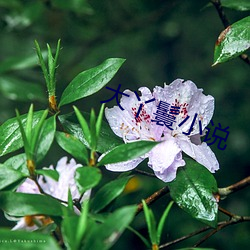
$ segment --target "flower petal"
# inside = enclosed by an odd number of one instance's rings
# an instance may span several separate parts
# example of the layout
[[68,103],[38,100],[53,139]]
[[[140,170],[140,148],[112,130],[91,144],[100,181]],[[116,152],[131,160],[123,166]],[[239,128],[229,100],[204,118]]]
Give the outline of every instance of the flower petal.
[[174,137],[169,137],[168,139],[157,145],[149,152],[149,160],[148,165],[154,170],[155,174],[157,177],[165,182],[169,182],[175,179],[176,177],[177,168],[185,165],[185,161],[182,158],[181,150],[175,141]]
[[[149,89],[144,87],[139,89],[142,93],[142,96],[140,96],[140,102],[137,98],[135,93],[128,90],[124,91],[124,93],[129,95],[129,97],[125,96],[122,96],[120,104],[124,108],[123,112],[118,106],[108,109],[107,107],[105,110],[105,115],[108,121],[111,128],[117,136],[122,137],[125,142],[144,139],[149,140],[157,140],[156,137],[162,134],[163,127],[158,126],[151,122],[152,114],[156,107],[155,101],[147,103],[144,102],[154,98],[153,97]],[[136,117],[138,111],[141,104],[142,104],[142,107],[138,117]]]
[[39,181],[40,185],[44,188],[46,187],[46,191],[51,195],[56,198],[66,201],[67,201],[68,197],[68,189],[70,189],[72,196],[73,199],[79,198],[80,194],[77,188],[76,183],[74,177],[76,169],[82,165],[76,163],[74,159],[72,159],[68,162],[66,161],[68,161],[67,157],[62,157],[58,162],[56,168],[59,174],[59,178],[57,182],[48,177],[44,177],[46,182],[41,182],[43,181],[39,179]]
[[105,165],[106,169],[110,170],[111,171],[118,172],[129,171],[133,169],[143,161],[146,157],[141,157],[131,160],[123,162],[116,163],[112,164],[109,164]]
[[188,115],[189,119],[180,127],[176,126],[176,130],[183,132],[188,132],[192,123],[195,114],[198,114],[191,135],[199,134],[199,119],[202,123],[202,131],[207,126],[211,119],[213,114],[214,108],[214,99],[211,95],[207,95],[207,96],[202,93],[204,89],[198,89],[196,85],[190,80],[186,81],[182,79],[177,79],[169,85],[165,85],[164,88],[157,86],[155,88],[153,94],[158,101],[164,101],[172,105],[180,107],[181,113],[176,116],[176,125],[180,124]]
[[17,188],[17,190],[15,191],[22,193],[38,194],[40,194],[40,192],[35,182],[32,180],[28,178]]
[[17,223],[11,230],[13,231],[17,230],[30,231],[34,231],[38,229],[38,226],[34,225],[33,226],[29,226],[26,224],[25,217],[22,217]]
[[178,143],[180,147],[183,151],[184,152],[195,160],[199,163],[204,166],[212,173],[219,169],[219,164],[217,160],[215,155],[207,144],[204,142],[200,145],[196,145],[192,143],[191,142],[189,138],[187,137],[182,136],[180,139],[180,137],[176,137],[178,138]]

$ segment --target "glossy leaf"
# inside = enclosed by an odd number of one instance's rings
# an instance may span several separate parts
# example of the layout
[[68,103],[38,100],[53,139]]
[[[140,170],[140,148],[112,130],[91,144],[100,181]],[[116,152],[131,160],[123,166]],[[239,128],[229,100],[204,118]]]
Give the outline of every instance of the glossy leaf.
[[[16,117],[8,120],[0,126],[0,156],[2,156],[6,154],[14,151],[22,147],[23,143],[21,135],[19,128],[19,125]],[[37,124],[42,115],[44,111],[37,111],[39,112],[34,112],[33,123],[33,127]],[[19,116],[21,119],[23,124],[25,124],[27,116],[27,114]]]
[[135,214],[137,207],[135,206],[128,206],[116,210],[116,211],[109,215],[107,219],[104,222],[104,223],[95,227],[91,227],[93,228],[90,232],[86,240],[86,243],[83,248],[84,250],[95,249],[100,249],[105,250],[110,248],[117,240],[126,228],[131,222],[135,215]]
[[225,62],[241,54],[245,51],[250,47],[250,16],[244,18],[228,27],[220,34],[216,43],[214,54],[214,62],[213,66],[219,63]]
[[38,215],[41,214],[55,216],[62,216],[63,214],[63,210],[67,208],[66,207],[56,200],[48,196],[47,196],[36,194],[17,193],[13,192],[1,192],[0,195],[0,208],[7,213],[12,216]]
[[26,176],[19,171],[16,170],[5,165],[0,164],[0,190],[1,190],[10,185],[16,182],[16,181],[24,179]]
[[98,212],[104,208],[108,205],[116,198],[122,193],[128,181],[132,176],[128,176],[126,177],[122,177],[108,183],[98,190],[98,191],[94,197],[91,204],[91,207],[94,212]]
[[168,184],[169,186],[171,196],[178,205],[181,208],[195,218],[209,225],[209,226],[216,227],[217,223],[218,205],[213,195],[213,194],[217,193],[218,190],[216,181],[211,173],[203,166],[193,160],[189,159],[185,159],[186,163],[186,167],[179,168],[176,179]]
[[133,142],[125,144],[119,145],[103,156],[98,164],[100,166],[102,165],[114,163],[126,161],[134,159],[143,155],[150,151],[152,148],[158,144],[158,142],[150,141],[135,141],[137,142]]
[[100,169],[93,167],[80,167],[82,168],[77,168],[75,175],[75,178],[78,189],[81,194],[82,194],[89,189],[95,187],[100,181],[102,177]]
[[35,232],[17,231],[11,231],[6,229],[0,228],[1,241],[0,245],[0,249],[23,250],[28,250],[32,249],[41,250],[59,250],[61,249],[56,242],[53,237],[47,234],[39,233]]
[[63,149],[70,154],[76,159],[82,163],[88,165],[88,153],[85,145],[75,137],[74,136],[67,133],[61,132],[56,132],[56,139],[61,148]]
[[57,181],[58,181],[59,177],[59,173],[55,170],[49,169],[40,169],[36,170],[36,172],[37,174],[49,177],[54,180]]
[[221,3],[223,7],[225,7],[233,9],[240,11],[246,11],[250,10],[250,1],[248,0],[221,0]]
[[[97,145],[97,152],[103,153],[108,151],[117,146],[123,144],[123,143],[122,139],[115,135],[111,129],[107,122],[103,121],[102,124],[100,131],[99,139]],[[68,115],[59,116],[59,119],[63,125],[66,130],[77,138],[85,145],[89,148],[90,147],[83,133],[81,128],[78,123],[76,118],[70,114]],[[86,118],[89,119],[89,114],[85,113],[83,113]]]
[[112,58],[106,60],[98,66],[82,72],[75,77],[69,84],[63,92],[59,106],[61,106],[75,101],[93,94],[97,92],[109,82],[114,76],[125,60],[120,58]]
[[2,76],[1,78],[0,76],[0,93],[7,98],[11,100],[20,101],[26,101],[24,102],[31,101],[41,101],[41,102],[46,100],[42,86],[41,86],[37,84],[28,82],[12,77],[7,77]]
[[8,166],[10,168],[17,170],[25,175],[29,176],[29,172],[27,168],[26,161],[26,156],[23,152],[23,154],[16,155],[12,157],[11,157],[7,160],[4,162],[4,165]]
[[46,120],[45,120],[41,133],[39,140],[39,142],[37,152],[37,160],[38,162],[42,160],[46,155],[49,150],[51,145],[52,145],[54,139],[56,128],[56,123],[55,116],[53,116]]

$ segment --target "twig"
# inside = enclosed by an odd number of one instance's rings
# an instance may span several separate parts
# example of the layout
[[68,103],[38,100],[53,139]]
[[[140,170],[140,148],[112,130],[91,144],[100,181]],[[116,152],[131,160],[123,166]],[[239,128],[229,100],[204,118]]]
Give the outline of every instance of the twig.
[[[250,217],[245,216],[245,217],[238,216],[234,215],[234,217],[229,221],[223,221],[219,223],[218,222],[218,227],[212,231],[204,237],[199,242],[195,244],[195,248],[197,246],[206,240],[208,238],[217,232],[226,227],[233,224],[238,224],[238,223],[250,221]],[[189,234],[174,240],[170,242],[168,242],[159,246],[159,248],[164,248],[178,243],[194,236],[200,234],[209,230],[213,229],[212,227],[208,226],[207,226]],[[205,238],[206,236],[206,239]]]
[[172,241],[166,243],[159,246],[159,248],[164,248],[178,243],[194,236],[204,232],[212,228],[209,226],[206,227],[202,228],[198,230],[187,235],[181,237]]
[[[168,193],[169,193],[169,189],[166,185],[166,187],[164,187],[157,191],[147,198],[145,200],[146,204],[149,205],[151,204],[161,197]],[[143,205],[141,202],[139,205],[138,203],[137,210],[136,214],[140,213],[143,209]]]
[[[226,15],[225,14],[225,13],[221,4],[221,1],[219,0],[211,0],[211,2],[215,7],[221,20],[225,29],[226,28],[231,25],[230,24],[230,23]],[[247,54],[241,54],[239,57],[245,62],[249,65],[250,65],[250,60]]]
[[218,207],[219,212],[220,211],[231,218],[233,218],[235,215],[225,209],[221,207]]
[[237,224],[243,222],[245,222],[250,221],[250,217],[248,216],[236,216],[236,215],[229,221],[225,221],[221,223],[218,227],[210,232],[206,235],[193,246],[194,247],[196,247],[200,245],[210,237],[219,231],[226,227],[230,225]]
[[146,172],[138,169],[134,169],[134,172],[136,172],[142,175],[143,175],[151,177],[155,177],[156,178],[155,174]]
[[247,177],[236,183],[224,188],[219,188],[218,191],[219,195],[223,198],[234,192],[238,191],[250,185],[250,176]]
[[228,28],[226,27],[230,26],[230,23],[227,17],[226,16],[221,4],[220,0],[211,0],[212,3],[215,7],[224,26],[224,28]]

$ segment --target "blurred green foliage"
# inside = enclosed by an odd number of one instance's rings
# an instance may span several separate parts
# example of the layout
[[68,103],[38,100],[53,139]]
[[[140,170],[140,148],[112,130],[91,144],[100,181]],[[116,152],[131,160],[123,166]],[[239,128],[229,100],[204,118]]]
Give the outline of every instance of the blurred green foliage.
[[[220,169],[215,175],[219,187],[227,186],[245,177],[250,174],[249,147],[250,133],[248,129],[250,121],[249,110],[249,96],[250,92],[249,79],[249,66],[237,58],[227,63],[212,67],[214,45],[220,32],[224,29],[216,12],[213,7],[205,7],[209,1],[153,0],[108,0],[104,1],[92,0],[0,0],[0,27],[1,31],[0,44],[0,124],[14,116],[14,109],[18,108],[22,114],[27,111],[31,100],[35,103],[36,110],[46,108],[42,102],[45,97],[45,85],[42,73],[38,66],[34,48],[34,39],[38,40],[41,46],[49,42],[54,49],[59,38],[63,48],[60,54],[57,75],[57,95],[60,96],[67,85],[80,72],[95,66],[111,57],[119,57],[127,60],[108,86],[115,88],[120,84],[123,90],[128,89],[135,90],[144,85],[151,89],[155,86],[170,82],[177,78],[190,79],[195,82],[197,86],[204,89],[204,93],[215,97],[215,111],[213,120],[216,125],[219,121],[223,128],[229,126],[230,134],[227,143],[227,147],[225,151],[218,150],[216,145],[211,146],[220,163]],[[202,246],[228,250],[239,249],[247,249],[249,245],[249,222],[228,228],[213,237]],[[201,227],[202,224],[193,220],[175,205],[169,215],[165,232],[162,237],[163,242],[179,237]],[[135,192],[124,195],[120,202],[126,204],[137,203],[165,184],[158,180],[140,177],[139,181],[140,185]],[[245,215],[250,212],[249,195],[246,190],[232,195],[226,200],[221,202],[221,206],[236,214]],[[88,112],[92,107],[99,111],[101,100],[105,100],[110,93],[107,89],[103,89],[96,94],[77,102],[77,107]],[[125,233],[113,249],[143,249],[142,244],[138,238],[130,233]],[[57,161],[65,153],[55,144],[52,151],[43,162],[41,166],[46,166]],[[20,91],[20,95],[16,95],[12,85],[18,82],[25,91],[30,84],[38,93],[35,97],[26,93],[27,98],[22,97],[25,92]],[[241,12],[225,9],[231,23],[235,22],[250,14],[250,11]],[[170,200],[163,198],[151,206],[155,213],[161,215]],[[135,227],[142,233],[147,233],[144,217],[141,213],[135,220]],[[118,175],[104,170],[104,175],[111,179]],[[110,107],[116,104],[114,100],[106,105]],[[65,107],[65,111],[70,112],[73,108]],[[178,247],[185,246],[179,243]]]

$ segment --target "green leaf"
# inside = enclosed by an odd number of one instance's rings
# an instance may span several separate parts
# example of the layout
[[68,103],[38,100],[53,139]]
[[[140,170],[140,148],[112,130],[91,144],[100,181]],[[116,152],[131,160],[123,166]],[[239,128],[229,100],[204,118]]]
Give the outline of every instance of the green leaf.
[[20,181],[26,177],[26,176],[19,171],[16,170],[9,167],[5,165],[0,164],[0,190],[1,190],[10,185],[20,180]]
[[77,107],[73,106],[74,109],[78,120],[81,126],[82,131],[87,142],[90,147],[91,144],[91,135],[90,130],[88,124],[86,120],[79,110],[78,109]]
[[69,84],[63,92],[59,106],[62,106],[93,94],[97,92],[109,82],[114,76],[125,60],[120,58],[112,58],[106,60],[98,66],[82,72],[75,77]]
[[[23,143],[21,135],[19,128],[19,125],[16,117],[8,120],[0,126],[0,156],[2,156],[6,154],[14,151],[22,147]],[[43,111],[37,111],[39,112],[34,112],[33,119],[33,127],[37,124],[43,113]],[[22,124],[25,124],[27,118],[27,114],[20,116],[21,120],[22,120]]]
[[96,149],[96,145],[97,141],[96,134],[96,116],[94,110],[95,109],[91,109],[90,118],[90,127],[91,143],[91,148],[94,152]]
[[62,223],[62,233],[65,245],[66,245],[67,249],[72,250],[77,250],[77,244],[76,239],[77,227],[79,220],[78,216],[72,216],[68,217],[65,217]]
[[[123,144],[123,143],[122,139],[115,135],[113,131],[111,129],[107,122],[103,121],[102,120],[102,124],[101,128],[98,142],[97,147],[97,152],[103,153],[108,151],[117,146]],[[87,142],[86,138],[83,133],[81,128],[77,122],[76,118],[70,114],[66,115],[59,116],[59,119],[63,126],[69,133],[73,135],[77,138],[85,145],[89,148],[90,147],[88,142]],[[89,118],[89,114],[85,113],[84,114],[85,117]]]
[[126,228],[138,236],[142,241],[149,250],[151,248],[151,244],[149,242],[144,236],[134,229],[131,227],[129,226]]
[[88,153],[86,148],[84,144],[81,142],[75,137],[67,133],[61,132],[56,132],[56,139],[61,148],[63,149],[70,154],[76,159],[83,164],[89,165],[88,164],[89,162],[88,157]]
[[98,166],[114,163],[126,161],[134,159],[143,155],[150,151],[152,148],[158,144],[158,142],[150,141],[135,141],[137,142],[133,142],[125,144],[120,145],[116,147],[109,152],[102,158],[98,164]]
[[82,239],[85,233],[87,228],[88,208],[88,201],[85,201],[83,204],[82,212],[80,216],[81,217],[75,216],[65,217],[65,218],[62,223],[62,230],[64,241],[67,247],[67,249],[77,250],[81,244]]
[[37,55],[41,68],[43,72],[47,88],[48,92],[49,91],[51,90],[50,85],[50,80],[49,75],[45,62],[44,57],[42,53],[39,45],[37,41],[35,39],[35,44]]
[[82,211],[82,212],[80,216],[79,221],[77,225],[76,240],[77,244],[77,248],[78,250],[80,245],[82,240],[84,235],[85,235],[88,223],[87,224],[88,220],[89,205],[89,201],[87,200],[85,200],[83,204]]
[[29,172],[27,168],[26,161],[27,159],[25,153],[14,156],[10,158],[4,162],[4,165],[9,167],[10,168],[17,170],[27,176],[29,175]]
[[2,76],[1,78],[0,76],[0,93],[7,98],[11,100],[20,101],[26,101],[24,102],[31,101],[38,101],[42,102],[46,100],[43,89],[40,85],[17,79],[13,77]]
[[160,244],[160,240],[161,238],[162,232],[165,222],[166,219],[172,206],[174,202],[172,201],[171,201],[166,208],[162,216],[158,225],[157,232],[157,244]]
[[36,194],[17,193],[13,192],[1,192],[0,195],[0,208],[7,213],[12,216],[38,215],[41,214],[53,216],[62,216],[63,214],[63,210],[67,208],[66,207],[56,200],[48,196]]
[[119,178],[106,184],[101,188],[98,191],[94,197],[91,204],[92,209],[94,212],[98,212],[104,208],[108,205],[116,198],[122,193],[128,181],[132,176],[126,176],[128,177]]
[[219,63],[225,62],[240,55],[250,47],[250,16],[249,16],[245,18],[244,18],[228,27],[223,31],[222,32],[219,36],[215,46],[214,57],[214,62],[213,66]]
[[233,9],[240,11],[246,11],[250,10],[250,1],[248,0],[236,0],[238,1],[232,0],[221,0],[221,3],[223,7],[225,7]]
[[86,240],[86,243],[83,248],[84,250],[95,249],[100,249],[105,250],[111,248],[111,247],[117,240],[123,232],[128,225],[130,224],[134,217],[137,207],[135,206],[127,206],[116,210],[114,213],[110,214],[103,224],[100,225],[93,228],[90,232]]
[[[21,118],[18,110],[16,110],[16,114],[19,127],[19,129],[21,134],[24,147],[24,150],[26,154],[27,159],[31,159],[32,155],[30,149],[30,145],[27,137],[25,131],[23,124],[21,120]],[[27,119],[26,124],[29,124],[31,115],[30,111],[27,115]]]
[[218,205],[213,195],[218,192],[217,184],[212,174],[203,166],[193,160],[189,159],[185,159],[186,163],[185,167],[179,168],[178,170],[176,179],[168,184],[170,190],[170,194],[173,199],[178,205],[181,208],[188,213],[193,217],[197,219],[212,227],[216,227],[217,223]]
[[[31,104],[28,112],[26,125],[24,129],[25,130],[25,134],[27,138],[28,143],[30,143],[32,135],[31,137],[31,133],[32,129],[33,111],[33,104]],[[19,123],[20,126],[23,126],[21,125],[23,124]]]
[[93,167],[80,167],[82,168],[77,168],[75,175],[75,178],[78,189],[81,194],[82,194],[89,189],[95,187],[100,181],[102,177],[100,169]]
[[156,227],[156,223],[154,215],[151,209],[149,209],[145,201],[143,200],[142,199],[143,208],[146,221],[148,229],[148,231],[150,238],[151,244],[157,244],[157,238]]
[[32,249],[41,250],[59,250],[61,249],[53,238],[49,235],[44,234],[35,232],[19,231],[12,231],[5,229],[1,228],[0,231],[1,238],[0,249],[23,250],[28,250]]
[[36,172],[37,174],[49,177],[54,180],[57,181],[58,181],[59,177],[59,173],[55,170],[49,169],[38,169],[40,170],[36,170]]
[[77,13],[84,14],[93,14],[93,10],[86,0],[71,0],[70,2],[67,0],[52,0],[52,5],[63,10],[69,11],[73,11]]
[[102,104],[102,105],[99,112],[96,123],[96,137],[98,143],[98,141],[101,129],[103,117],[104,109],[105,104]]
[[74,212],[74,204],[71,192],[70,188],[68,188],[68,206],[67,206],[70,211],[73,212]]
[[54,116],[44,121],[44,122],[41,133],[39,139],[37,151],[37,161],[39,162],[45,157],[51,146],[53,142],[55,136],[56,126],[56,117]]
[[[48,110],[44,110],[44,111],[41,118],[38,122],[37,124],[32,131],[33,133],[33,135],[31,139],[31,150],[34,155],[36,152],[36,147],[37,147],[39,143],[39,139],[41,138],[42,132],[44,128],[45,122],[45,120],[48,114]],[[54,119],[54,117],[51,118]],[[50,147],[50,142],[49,145]],[[53,136],[54,138],[54,135]]]
[[[2,73],[13,70],[21,70],[29,68],[36,66],[38,66],[37,61],[37,56],[33,53],[30,55],[10,58],[0,63],[0,73]],[[46,54],[45,51],[41,52],[41,53],[45,58]]]

